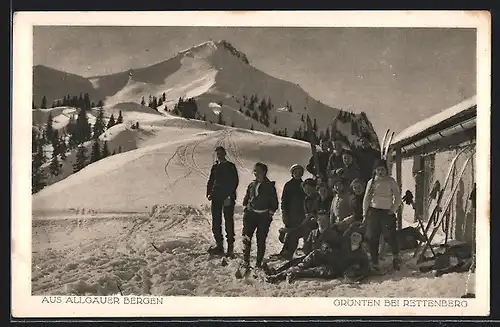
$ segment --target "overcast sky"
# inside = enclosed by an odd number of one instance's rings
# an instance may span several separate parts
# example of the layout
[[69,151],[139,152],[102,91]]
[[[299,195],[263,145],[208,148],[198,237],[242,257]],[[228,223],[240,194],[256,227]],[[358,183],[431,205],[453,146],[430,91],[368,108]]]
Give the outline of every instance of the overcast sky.
[[247,55],[251,65],[273,76],[298,84],[313,97],[329,105],[357,112],[365,111],[380,137],[388,127],[397,132],[416,122],[455,104],[476,93],[476,30],[454,29],[341,28],[247,28],[193,27],[34,27],[34,64],[41,64],[84,76],[103,75],[146,66],[165,60],[182,50],[211,39],[216,40],[225,39]]

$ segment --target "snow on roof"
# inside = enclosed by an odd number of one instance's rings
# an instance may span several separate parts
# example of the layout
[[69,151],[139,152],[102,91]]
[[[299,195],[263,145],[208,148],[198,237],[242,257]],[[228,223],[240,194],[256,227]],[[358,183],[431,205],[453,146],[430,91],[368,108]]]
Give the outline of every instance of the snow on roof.
[[436,125],[441,123],[448,119],[453,117],[461,113],[477,104],[476,99],[475,95],[449,108],[444,110],[439,113],[421,121],[414,124],[404,130],[400,133],[394,137],[391,144],[395,144],[421,133]]

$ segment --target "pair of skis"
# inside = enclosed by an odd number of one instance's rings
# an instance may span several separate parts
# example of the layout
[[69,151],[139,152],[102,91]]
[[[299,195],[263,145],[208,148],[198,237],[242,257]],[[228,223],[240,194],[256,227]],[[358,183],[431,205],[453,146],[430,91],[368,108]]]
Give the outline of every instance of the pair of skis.
[[[427,225],[423,231],[426,238],[426,243],[421,251],[417,261],[418,263],[423,260],[425,253],[428,248],[432,248],[432,241],[440,227],[444,222],[444,218],[450,208],[452,200],[458,189],[462,178],[469,163],[474,158],[475,149],[472,151],[463,164],[457,176],[456,184],[451,186],[451,190],[445,201],[443,206],[440,205],[443,200],[444,192],[451,179],[451,176],[457,160],[464,152],[470,149],[470,147],[465,147],[459,151],[459,152],[452,160],[443,186],[438,195],[436,205],[428,220]],[[430,236],[427,236],[432,225],[434,225]],[[420,250],[418,247],[413,255],[416,256]],[[443,213],[441,217],[439,213]],[[437,224],[432,222],[437,221]]]
[[390,129],[387,129],[385,133],[382,142],[381,149],[381,159],[388,160],[388,156],[390,147],[395,133],[390,131]]

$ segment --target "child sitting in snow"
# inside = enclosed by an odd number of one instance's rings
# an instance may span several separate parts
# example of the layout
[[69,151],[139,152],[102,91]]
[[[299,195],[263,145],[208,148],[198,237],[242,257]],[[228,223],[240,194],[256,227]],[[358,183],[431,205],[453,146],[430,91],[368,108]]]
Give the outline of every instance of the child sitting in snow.
[[362,280],[370,275],[370,261],[367,252],[364,247],[364,231],[361,222],[355,222],[349,226],[349,227],[344,233],[344,245],[342,253],[342,260],[343,262],[342,273],[345,279],[350,282],[356,282]]
[[277,269],[273,270],[269,269],[267,273],[272,275],[268,277],[268,281],[272,283],[287,279],[290,281],[297,278],[315,277],[326,278],[334,278],[339,270],[339,259],[341,255],[342,247],[342,237],[335,228],[330,227],[328,212],[323,210],[318,213],[317,219],[318,227],[310,232],[305,242],[303,248],[305,256],[293,259]]

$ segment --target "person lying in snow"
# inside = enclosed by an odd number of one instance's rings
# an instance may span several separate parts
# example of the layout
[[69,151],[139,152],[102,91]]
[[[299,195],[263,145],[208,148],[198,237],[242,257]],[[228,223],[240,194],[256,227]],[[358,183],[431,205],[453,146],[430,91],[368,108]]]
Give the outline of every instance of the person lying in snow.
[[293,272],[293,276],[298,277],[320,277],[327,278],[332,276],[334,272],[334,261],[338,259],[342,246],[342,240],[341,236],[336,229],[330,227],[329,222],[329,216],[327,211],[319,211],[317,219],[318,227],[311,231],[304,243],[303,250],[305,255],[301,257],[293,259],[288,262],[275,271],[269,270],[267,280],[272,283],[284,280]]
[[351,225],[349,229],[342,235],[334,228],[330,227],[326,212],[322,212],[318,217],[319,228],[312,231],[308,241],[312,247],[308,246],[304,248],[311,251],[305,256],[301,257],[292,260],[275,270],[268,269],[269,276],[267,281],[273,283],[287,279],[290,282],[300,278],[317,278],[332,279],[342,277],[349,282],[354,282],[362,280],[370,275],[370,265],[367,253],[363,247],[363,230],[360,223]]

